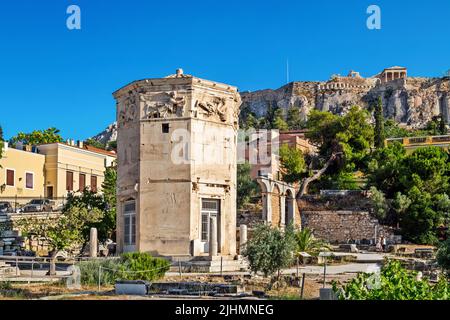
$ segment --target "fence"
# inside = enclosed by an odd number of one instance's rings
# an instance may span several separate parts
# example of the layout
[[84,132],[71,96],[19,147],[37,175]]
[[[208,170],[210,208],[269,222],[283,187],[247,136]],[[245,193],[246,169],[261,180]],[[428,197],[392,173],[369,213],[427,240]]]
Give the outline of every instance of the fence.
[[48,275],[52,261],[52,257],[37,257],[15,256],[0,256],[0,281],[14,282],[44,282],[62,280],[72,276],[72,272],[69,268],[85,258],[80,258],[61,261],[55,261],[55,265],[56,275]]

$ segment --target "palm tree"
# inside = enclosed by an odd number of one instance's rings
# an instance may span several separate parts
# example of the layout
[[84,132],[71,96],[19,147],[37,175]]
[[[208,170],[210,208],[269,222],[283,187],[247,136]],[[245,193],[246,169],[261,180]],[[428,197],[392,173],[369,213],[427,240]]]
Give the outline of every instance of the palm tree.
[[297,256],[301,252],[305,252],[312,255],[316,255],[322,251],[329,251],[331,247],[328,242],[315,238],[312,231],[308,228],[303,228],[302,230],[295,233],[295,239],[297,247],[296,246]]

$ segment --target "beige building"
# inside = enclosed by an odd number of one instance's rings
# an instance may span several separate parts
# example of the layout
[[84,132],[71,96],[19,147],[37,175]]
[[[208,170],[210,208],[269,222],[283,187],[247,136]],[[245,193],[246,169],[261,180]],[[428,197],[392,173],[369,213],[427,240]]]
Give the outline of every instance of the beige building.
[[64,198],[71,192],[83,191],[86,187],[95,192],[100,192],[104,177],[105,167],[111,166],[115,159],[115,154],[99,149],[86,146],[79,142],[76,146],[73,142],[69,144],[57,143],[39,145],[36,150],[41,154],[45,156],[45,182],[44,193],[46,198],[53,198],[60,199]]
[[21,198],[25,201],[34,198],[44,197],[44,176],[45,156],[40,154],[15,149],[8,147],[6,143],[5,148],[0,161],[0,198],[4,198],[15,199],[15,197]]
[[116,157],[114,153],[81,144],[75,145],[73,141],[68,144],[60,143],[55,143],[17,149],[6,146],[0,161],[0,201],[7,201],[14,205],[22,205],[35,198],[46,198],[56,200],[55,204],[60,205],[70,192],[82,191],[87,187],[94,191],[101,192],[101,186],[104,180],[104,172],[106,168],[115,164]]
[[194,77],[177,70],[177,74],[165,78],[136,81],[115,92],[114,96],[117,101],[118,143],[118,196],[117,239],[118,251],[141,251],[163,256],[192,256],[211,255],[234,256],[236,252],[236,149],[240,95],[235,87]]

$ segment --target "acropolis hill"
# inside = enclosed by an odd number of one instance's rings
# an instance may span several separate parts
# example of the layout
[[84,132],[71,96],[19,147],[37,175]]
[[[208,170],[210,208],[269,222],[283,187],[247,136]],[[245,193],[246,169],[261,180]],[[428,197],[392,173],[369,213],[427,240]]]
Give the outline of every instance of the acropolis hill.
[[[241,92],[242,102],[241,113],[253,113],[260,117],[265,116],[269,108],[280,108],[286,110],[291,107],[298,108],[301,115],[306,118],[310,110],[315,109],[332,112],[338,114],[343,114],[353,105],[358,105],[367,109],[380,95],[383,101],[384,113],[386,118],[393,118],[397,122],[414,129],[424,127],[434,116],[442,114],[447,123],[450,123],[450,77],[435,78],[421,77],[408,77],[407,69],[403,67],[390,67],[373,76],[365,77],[354,71],[350,71],[347,76],[333,75],[326,81],[298,81],[292,82],[278,89],[269,89],[250,92]],[[117,132],[114,124],[94,138],[103,143],[116,139]]]
[[442,114],[448,123],[450,122],[450,77],[438,78],[426,78],[408,77],[406,68],[398,67],[391,67],[374,76],[367,78],[362,77],[358,72],[351,71],[347,76],[332,76],[329,81],[317,82],[292,82],[276,90],[265,90],[241,93],[243,103],[240,109],[253,112],[258,116],[264,116],[269,106],[275,106],[285,109],[293,106],[299,108],[300,113],[305,117],[313,107],[319,110],[332,112],[338,114],[343,114],[353,105],[358,105],[367,109],[380,95],[383,101],[384,113],[386,118],[393,118],[397,122],[415,128],[423,127],[433,116]]

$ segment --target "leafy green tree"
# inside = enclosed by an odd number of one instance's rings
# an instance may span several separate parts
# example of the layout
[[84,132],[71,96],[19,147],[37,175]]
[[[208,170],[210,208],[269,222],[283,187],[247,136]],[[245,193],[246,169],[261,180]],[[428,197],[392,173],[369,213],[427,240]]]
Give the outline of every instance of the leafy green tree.
[[397,138],[408,137],[412,135],[412,133],[406,129],[401,127],[392,119],[386,119],[384,123],[384,134],[385,138]]
[[116,198],[117,178],[117,170],[113,167],[108,167],[105,172],[105,177],[102,186],[104,202],[105,202],[104,215],[103,219],[98,223],[98,228],[103,236],[104,234],[104,238],[114,239],[114,235],[116,227],[116,208],[117,202]]
[[94,207],[90,208],[83,206],[73,205],[56,219],[51,218],[47,219],[38,218],[33,216],[19,220],[18,226],[25,237],[29,237],[34,236],[46,239],[52,251],[52,262],[50,268],[50,275],[56,275],[55,262],[58,252],[83,244],[85,229],[91,224],[100,221],[103,215],[102,211]]
[[102,188],[103,194],[96,193],[86,188],[79,194],[75,193],[71,193],[68,195],[66,203],[63,209],[63,213],[69,210],[73,207],[81,207],[89,209],[96,208],[102,212],[102,218],[99,220],[85,225],[85,228],[82,233],[86,244],[89,238],[90,228],[97,227],[99,240],[103,241],[114,238],[114,234],[116,227],[116,187],[117,173],[115,168],[111,167],[106,169],[105,174],[105,178],[102,184]]
[[251,178],[250,173],[251,169],[251,165],[247,163],[243,164],[238,164],[237,169],[237,208],[242,209],[244,205],[249,203],[254,196],[255,198],[258,194],[258,186],[256,182]]
[[300,115],[299,108],[297,108],[293,106],[290,106],[287,112],[286,122],[290,130],[297,130],[302,129],[306,127],[306,122],[302,119]]
[[277,129],[281,131],[286,131],[290,128],[284,119],[283,111],[282,109],[278,109],[275,111],[275,115],[272,126],[273,129]]
[[440,114],[439,125],[439,133],[442,135],[446,135],[448,132],[447,128],[443,114]]
[[334,153],[342,153],[345,165],[356,168],[361,165],[361,162],[366,156],[370,152],[370,148],[373,144],[374,134],[372,126],[368,123],[369,115],[367,111],[363,110],[356,106],[353,106],[346,115],[341,117],[330,113],[314,110],[311,112],[308,123],[308,127],[309,131],[306,135],[312,143],[318,146],[321,155],[328,158]]
[[319,239],[315,238],[311,229],[307,228],[303,228],[303,229],[295,232],[296,252],[298,254],[301,252],[305,252],[312,255],[317,255],[323,251],[329,251],[331,247],[326,241]]
[[417,186],[413,186],[407,194],[412,201],[408,209],[407,214],[402,217],[401,224],[402,233],[405,238],[416,243],[425,244],[435,244],[438,242],[437,231],[437,227],[445,223],[445,221],[447,214],[450,210],[450,202],[448,196],[445,194],[432,194],[423,190],[420,190]]
[[397,191],[401,190],[401,183],[399,177],[404,174],[403,162],[406,155],[406,151],[402,144],[397,142],[393,144],[390,144],[385,148],[375,150],[368,165],[368,172],[367,176],[369,185],[374,186],[385,194],[387,198],[392,198]]
[[389,208],[389,206],[385,197],[384,193],[378,190],[374,187],[370,187],[370,198],[372,202],[375,216],[379,219],[382,220],[386,218]]
[[425,129],[427,131],[424,133],[431,135],[443,135],[447,134],[447,130],[445,122],[444,117],[441,113],[437,116],[433,116],[431,121],[429,122],[428,123]]
[[280,271],[281,269],[289,266],[293,260],[293,256],[296,246],[293,227],[292,225],[288,226],[284,232],[279,229],[266,224],[259,224],[255,229],[252,236],[248,241],[243,254],[249,261],[250,269],[254,272],[262,272],[266,277],[272,275],[277,271],[280,276]]
[[410,206],[412,202],[407,196],[402,194],[401,192],[397,192],[394,197],[392,201],[392,206],[391,204],[392,209],[395,213],[395,219],[397,223],[397,227],[399,228],[399,224],[400,222],[403,218],[406,213],[407,215],[407,211]]
[[304,179],[297,197],[300,198],[307,193],[308,185],[312,182],[320,179],[326,172],[331,175],[341,172],[351,173],[365,167],[367,158],[370,153],[374,137],[373,128],[369,123],[369,113],[354,105],[345,116],[338,116],[331,113],[314,110],[310,113],[308,123],[308,131],[306,135],[310,142],[318,147],[320,157],[327,159],[324,165],[311,176]]
[[83,245],[89,241],[90,231],[91,227],[96,227],[98,230],[98,236],[101,241],[107,240],[107,235],[103,232],[104,230],[101,226],[101,222],[105,216],[104,214],[106,210],[106,201],[105,203],[104,198],[101,194],[91,191],[87,186],[84,190],[79,193],[69,193],[67,197],[66,202],[62,210],[63,214],[72,210],[72,208],[84,208],[90,210],[94,208],[102,212],[102,216],[100,220],[85,224],[82,230],[83,241]]
[[105,150],[106,149],[106,145],[105,144],[98,141],[94,139],[90,138],[84,142],[84,144],[97,148]]
[[24,145],[33,145],[53,143],[59,142],[63,142],[63,137],[59,134],[60,130],[53,127],[45,130],[36,130],[30,133],[26,133],[20,132],[15,136],[10,139],[11,144],[14,145],[20,142]]
[[107,149],[110,150],[117,150],[117,141],[116,140],[108,142]]
[[447,274],[450,278],[450,237],[446,240],[441,242],[438,249],[436,257],[439,265]]
[[287,144],[283,144],[279,150],[280,159],[283,173],[283,180],[287,182],[295,182],[300,180],[304,174],[306,169],[306,165],[304,157],[302,151],[296,148],[290,148]]
[[403,147],[396,143],[385,148],[376,150],[373,159],[369,165],[368,176],[369,184],[374,186],[385,194],[386,198],[391,200],[392,204],[390,210],[395,213],[395,217],[392,221],[396,221],[400,227],[403,235],[406,239],[418,243],[432,244],[437,242],[437,227],[444,223],[450,209],[450,203],[448,195],[450,186],[449,181],[450,160],[448,153],[437,147],[419,148],[408,156]]
[[385,121],[383,113],[383,108],[381,96],[380,96],[377,101],[376,105],[375,106],[374,116],[375,120],[375,147],[378,148],[383,148],[384,146],[385,136],[385,132],[384,125]]
[[426,279],[417,279],[417,272],[409,271],[404,268],[398,261],[391,261],[382,267],[380,274],[366,273],[361,273],[355,278],[344,285],[333,281],[333,290],[341,300],[446,300],[450,299],[450,286],[446,279],[441,278],[439,282],[433,285]]

